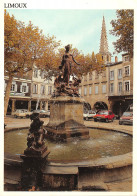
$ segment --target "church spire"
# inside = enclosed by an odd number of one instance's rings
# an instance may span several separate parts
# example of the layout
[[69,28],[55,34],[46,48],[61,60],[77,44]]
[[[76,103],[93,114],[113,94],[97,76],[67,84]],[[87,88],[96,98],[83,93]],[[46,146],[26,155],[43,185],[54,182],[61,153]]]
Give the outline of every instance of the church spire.
[[106,30],[105,19],[103,15],[102,29],[101,32],[100,48],[99,52],[102,56],[102,60],[103,59],[105,63],[111,62],[111,54],[109,52],[108,46],[107,35]]

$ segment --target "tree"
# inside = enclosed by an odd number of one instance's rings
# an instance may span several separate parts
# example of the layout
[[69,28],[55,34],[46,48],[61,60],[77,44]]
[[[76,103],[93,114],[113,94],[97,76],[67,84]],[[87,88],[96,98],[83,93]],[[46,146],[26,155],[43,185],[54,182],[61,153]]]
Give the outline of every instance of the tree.
[[10,92],[11,87],[13,78],[17,74],[24,76],[22,75],[29,71],[33,69],[34,64],[39,65],[42,61],[44,58],[45,60],[44,56],[46,56],[46,63],[47,67],[50,66],[51,62],[52,51],[54,52],[55,49],[60,45],[59,42],[56,42],[54,37],[45,36],[43,35],[41,29],[40,31],[38,27],[33,26],[31,22],[30,22],[26,27],[23,22],[18,21],[13,17],[15,16],[10,16],[5,9],[4,18],[4,57],[5,55],[4,63],[5,73],[9,78],[8,83],[6,89],[4,101],[4,115],[6,115],[9,100]]
[[[92,53],[92,54],[84,55],[81,50],[80,52],[77,48],[73,48],[71,43],[71,49],[70,53],[72,54],[74,58],[80,65],[78,65],[74,63],[72,63],[72,68],[71,66],[72,73],[73,73],[79,77],[80,77],[84,74],[88,74],[86,73],[91,72],[94,70],[97,70],[98,72],[102,70],[103,69],[102,64],[103,66],[103,62],[101,56],[102,55]],[[45,77],[49,79],[50,79],[50,77],[54,75],[54,76],[58,76],[60,71],[59,69],[59,65],[61,64],[63,54],[65,53],[65,48],[60,47],[51,54],[46,53],[43,57],[42,61],[40,61],[39,66],[40,69],[47,70],[47,72],[45,72]],[[47,65],[47,54],[50,59],[48,62],[50,62],[50,66],[48,63]]]
[[[59,48],[61,41],[57,42],[54,36],[50,37],[50,35],[44,36],[42,32],[39,28],[34,26],[30,21],[27,26],[22,22],[18,21],[5,10],[4,17],[4,52],[5,60],[4,58],[5,75],[9,76],[8,83],[6,89],[4,101],[4,115],[6,115],[9,99],[10,93],[13,77],[18,75],[22,76],[33,69],[34,64],[35,65],[42,70],[47,71],[46,77],[54,75],[58,75],[59,70],[59,66],[65,49],[63,48]],[[95,69],[101,69],[102,63],[96,55],[94,55],[94,60],[92,55],[89,54],[85,56],[76,48],[72,48],[72,53],[76,61],[80,63],[80,66],[74,65],[72,68],[72,72],[77,75],[81,76]]]
[[82,75],[86,75],[86,74],[95,70],[98,70],[96,71],[100,72],[105,68],[101,65],[103,65],[103,61],[100,54],[94,54],[94,52],[91,53],[93,54],[89,54],[85,55],[84,54],[80,52],[76,49],[76,48],[72,50],[73,56],[75,57],[76,61],[80,63],[80,65],[74,65],[74,67],[72,68],[75,74],[81,77]]
[[117,16],[117,20],[112,20],[111,23],[113,28],[114,29],[110,31],[111,34],[116,36],[120,38],[115,42],[113,43],[116,51],[119,53],[121,52],[125,52],[129,53],[132,58],[133,56],[133,49],[134,29],[134,23],[133,25],[134,19],[134,11],[132,10],[117,10],[116,12]]

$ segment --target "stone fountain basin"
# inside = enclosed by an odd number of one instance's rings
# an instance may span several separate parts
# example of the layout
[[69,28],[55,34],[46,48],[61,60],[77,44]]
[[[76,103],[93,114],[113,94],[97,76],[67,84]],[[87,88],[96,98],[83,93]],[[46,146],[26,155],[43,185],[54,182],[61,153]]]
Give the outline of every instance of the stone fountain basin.
[[[113,190],[113,186],[109,186],[115,182],[123,183],[127,179],[132,179],[132,150],[129,152],[115,156],[101,158],[83,160],[79,161],[55,161],[49,160],[43,169],[43,186],[42,184],[44,190],[92,190]],[[22,161],[18,155],[7,155],[5,152],[5,182],[11,184],[18,184],[21,179],[21,169]],[[119,133],[121,133],[117,130],[107,129],[107,131],[113,131]],[[132,137],[129,133],[128,136]],[[116,192],[116,186],[114,190]],[[13,131],[12,129],[8,131]],[[104,129],[100,129],[100,131],[102,130]],[[93,127],[88,127],[91,128]]]

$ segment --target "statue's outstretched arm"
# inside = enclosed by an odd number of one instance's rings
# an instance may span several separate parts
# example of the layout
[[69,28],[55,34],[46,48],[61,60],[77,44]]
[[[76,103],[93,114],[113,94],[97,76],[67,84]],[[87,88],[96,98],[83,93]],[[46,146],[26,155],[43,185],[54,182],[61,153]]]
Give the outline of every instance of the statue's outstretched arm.
[[74,62],[78,65],[80,65],[80,64],[76,62],[72,54],[72,58]]

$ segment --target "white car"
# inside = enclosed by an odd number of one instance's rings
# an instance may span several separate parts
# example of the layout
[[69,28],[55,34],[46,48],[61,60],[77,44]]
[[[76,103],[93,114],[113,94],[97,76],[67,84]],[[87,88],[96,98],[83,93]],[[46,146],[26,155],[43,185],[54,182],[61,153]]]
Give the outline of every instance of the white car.
[[83,116],[84,120],[88,120],[93,118],[96,114],[96,112],[91,110],[87,111],[86,110],[83,114]]
[[39,113],[39,117],[41,118],[45,118],[50,116],[50,111],[48,109],[47,111],[43,110],[34,110],[33,113]]
[[24,118],[29,118],[32,113],[32,112],[27,111],[29,110],[23,109],[18,109],[14,112],[12,112],[12,116],[14,116],[16,118],[20,117],[21,118],[26,117]]

